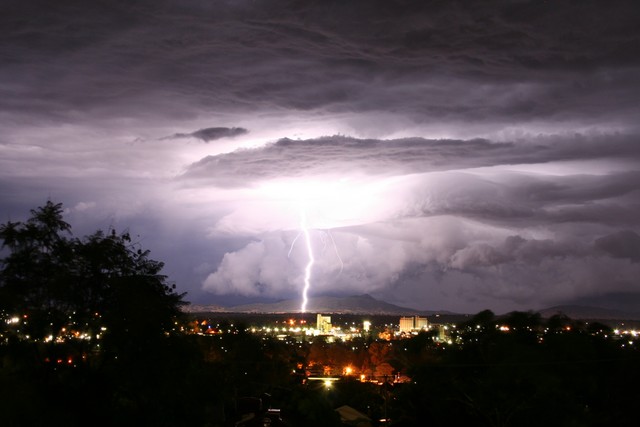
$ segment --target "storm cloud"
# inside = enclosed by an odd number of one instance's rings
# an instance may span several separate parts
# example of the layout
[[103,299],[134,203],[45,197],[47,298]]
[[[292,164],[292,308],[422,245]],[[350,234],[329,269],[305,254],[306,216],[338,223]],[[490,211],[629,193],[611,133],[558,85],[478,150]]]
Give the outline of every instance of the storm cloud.
[[208,156],[189,166],[182,177],[187,179],[194,178],[216,185],[245,185],[253,181],[283,177],[298,177],[306,175],[328,175],[355,172],[378,175],[419,173],[505,165],[546,163],[554,161],[569,161],[607,158],[640,161],[640,148],[637,135],[597,135],[593,136],[575,135],[568,136],[556,135],[525,138],[512,142],[497,142],[484,139],[465,140],[410,138],[387,140],[359,139],[340,136],[325,137],[307,140],[280,139],[276,142],[259,148],[241,150],[214,156]]
[[247,129],[234,127],[232,128],[220,127],[203,128],[190,133],[177,133],[162,139],[171,139],[194,138],[199,139],[205,142],[209,142],[215,140],[225,138],[231,138],[248,133]]
[[632,230],[622,230],[615,233],[599,238],[595,241],[595,246],[617,258],[626,258],[631,260],[634,262],[640,262],[640,236]]
[[499,121],[503,125],[537,120],[576,121],[582,125],[626,120],[638,112],[638,85],[634,83],[639,60],[635,53],[640,43],[637,26],[640,8],[634,1],[610,2],[528,2],[488,1],[476,4],[453,2],[358,1],[343,5],[326,1],[195,2],[98,2],[90,8],[78,2],[66,0],[50,8],[47,2],[33,0],[3,4],[1,23],[6,32],[1,43],[3,88],[11,96],[3,98],[0,108],[10,111],[27,111],[55,117],[135,116],[157,114],[190,117],[203,111],[320,110],[339,113],[374,112],[406,117],[417,123]]
[[640,196],[640,55],[640,4],[636,1],[448,1],[372,0],[341,2],[320,0],[206,1],[146,0],[97,2],[28,0],[0,4],[0,214],[3,221],[24,218],[30,209],[49,199],[64,202],[70,222],[79,233],[110,227],[130,229],[167,267],[166,273],[194,302],[217,303],[245,298],[299,298],[306,255],[299,236],[302,214],[306,217],[317,256],[312,293],[368,293],[413,308],[467,311],[525,309],[574,301],[593,301],[599,295],[640,295],[638,251]]

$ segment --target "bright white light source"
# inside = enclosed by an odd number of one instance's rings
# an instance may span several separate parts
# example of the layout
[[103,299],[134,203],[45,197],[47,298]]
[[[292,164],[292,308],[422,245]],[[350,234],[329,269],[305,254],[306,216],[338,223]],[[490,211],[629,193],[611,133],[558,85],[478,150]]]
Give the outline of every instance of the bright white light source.
[[372,180],[339,178],[334,180],[272,180],[261,185],[254,190],[258,193],[255,199],[260,200],[267,200],[281,205],[279,209],[293,213],[300,206],[304,206],[307,224],[311,229],[329,229],[337,227],[357,224],[385,218],[389,213],[386,208],[387,204],[380,202],[388,199],[392,191],[397,190],[396,182],[397,178],[389,178]]
[[306,214],[304,210],[305,209],[301,209],[301,221],[300,226],[305,239],[308,256],[308,260],[307,264],[305,268],[304,285],[302,296],[302,300],[301,311],[302,313],[306,312],[306,306],[308,302],[308,298],[307,295],[310,285],[312,268],[314,263],[314,257],[309,232],[306,221]]

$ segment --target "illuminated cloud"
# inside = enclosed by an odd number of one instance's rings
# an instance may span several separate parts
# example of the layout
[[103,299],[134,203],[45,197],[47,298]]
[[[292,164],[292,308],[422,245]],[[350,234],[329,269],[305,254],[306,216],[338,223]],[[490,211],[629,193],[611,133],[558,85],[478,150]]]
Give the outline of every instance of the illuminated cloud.
[[191,178],[220,186],[242,186],[253,182],[281,177],[326,176],[345,174],[387,175],[417,173],[520,164],[538,164],[556,161],[566,161],[611,158],[640,161],[640,149],[635,135],[573,135],[569,136],[554,135],[507,142],[497,142],[484,139],[465,140],[410,138],[388,140],[370,139],[359,139],[341,136],[335,136],[306,140],[283,139],[259,148],[240,150],[213,156],[208,156],[189,166],[183,176],[187,180]]
[[[306,260],[298,242],[288,254],[298,232],[300,208],[307,211],[316,258],[314,293],[371,293],[394,302],[418,308],[464,310],[532,308],[569,301],[590,301],[605,293],[638,294],[637,236],[640,232],[640,127],[640,55],[640,5],[637,1],[543,2],[538,1],[428,2],[393,0],[342,2],[284,0],[193,2],[162,0],[91,2],[34,0],[0,5],[0,126],[0,204],[2,221],[18,219],[49,198],[63,203],[78,234],[108,227],[129,228],[167,267],[166,273],[195,301],[206,303],[262,297],[299,297]],[[176,143],[181,138],[204,141],[198,144]]]

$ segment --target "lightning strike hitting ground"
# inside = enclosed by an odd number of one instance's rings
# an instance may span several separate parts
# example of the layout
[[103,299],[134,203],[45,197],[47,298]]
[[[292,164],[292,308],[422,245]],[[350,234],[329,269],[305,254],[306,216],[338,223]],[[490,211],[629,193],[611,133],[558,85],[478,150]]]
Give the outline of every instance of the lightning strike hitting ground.
[[[308,262],[305,268],[305,275],[303,292],[302,297],[301,312],[306,312],[306,307],[308,300],[307,296],[308,290],[311,284],[311,273],[315,260],[312,248],[310,235],[306,221],[306,215],[304,209],[300,208],[300,231],[296,236],[290,246],[287,257],[290,258],[293,249],[297,241],[301,235],[304,235],[308,254]],[[341,266],[338,275],[342,273],[344,265],[339,253],[334,239],[329,230],[326,230],[326,235],[328,235],[332,243],[337,257]],[[323,237],[323,242],[326,250],[326,241]]]
[[306,307],[308,300],[307,295],[311,282],[311,274],[313,265],[315,261],[313,252],[311,242],[309,231],[307,227],[306,220],[306,215],[304,209],[301,209],[301,216],[300,227],[305,239],[308,255],[308,262],[306,266],[305,271],[304,286],[302,296],[301,312],[304,313],[306,312]]

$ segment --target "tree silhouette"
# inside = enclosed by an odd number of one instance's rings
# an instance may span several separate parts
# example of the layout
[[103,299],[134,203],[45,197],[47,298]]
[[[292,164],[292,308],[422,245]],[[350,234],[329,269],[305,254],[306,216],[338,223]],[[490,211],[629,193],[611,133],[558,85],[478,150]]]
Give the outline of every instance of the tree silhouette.
[[[82,238],[73,237],[70,224],[64,221],[62,204],[48,201],[45,205],[31,211],[31,217],[24,222],[9,222],[0,226],[0,237],[5,256],[0,262],[0,396],[9,396],[0,407],[9,421],[8,425],[49,424],[82,425],[87,421],[68,410],[66,402],[75,400],[78,406],[94,411],[105,411],[113,415],[97,424],[121,424],[122,419],[138,420],[141,425],[153,419],[174,425],[176,419],[192,419],[185,409],[191,398],[176,399],[174,390],[184,388],[183,381],[191,374],[187,368],[198,364],[199,352],[178,331],[184,294],[179,294],[162,273],[163,263],[150,258],[149,251],[141,249],[127,233],[98,231]],[[47,416],[46,420],[21,408],[26,398],[35,406],[40,405]],[[24,393],[11,396],[9,390],[20,379]]]
[[11,222],[0,226],[0,238],[10,254],[2,260],[0,272],[0,309],[8,316],[17,316],[25,320],[18,337],[36,342],[65,336],[64,332],[81,332],[85,338],[114,338],[126,334],[130,340],[136,340],[170,331],[179,310],[184,295],[177,294],[174,287],[166,283],[166,276],[160,274],[163,263],[149,259],[149,251],[143,251],[133,243],[128,233],[118,234],[113,230],[106,235],[101,230],[83,239],[71,238],[71,226],[62,219],[62,204],[49,201],[44,206],[31,211],[31,216],[25,223]]

